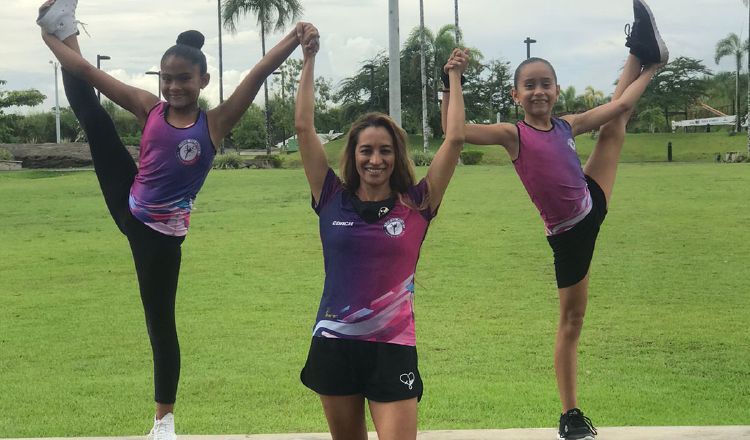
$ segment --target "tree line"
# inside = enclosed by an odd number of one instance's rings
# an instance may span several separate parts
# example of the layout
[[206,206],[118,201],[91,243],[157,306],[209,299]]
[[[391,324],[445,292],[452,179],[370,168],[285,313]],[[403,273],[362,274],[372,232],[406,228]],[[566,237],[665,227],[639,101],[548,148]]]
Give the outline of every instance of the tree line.
[[[659,71],[639,102],[628,129],[632,131],[671,131],[670,120],[710,116],[698,105],[703,104],[728,114],[746,115],[748,104],[738,97],[747,95],[747,82],[737,80],[741,69],[741,56],[748,47],[730,37],[717,44],[716,63],[724,56],[733,55],[737,61],[737,71],[713,73],[702,61],[687,57],[677,57]],[[388,112],[388,57],[384,52],[363,61],[355,73],[336,84],[322,76],[316,78],[316,99],[315,114],[316,126],[320,132],[344,132],[359,115],[369,111]],[[249,149],[263,149],[267,134],[275,145],[294,134],[294,100],[302,60],[289,59],[271,79],[273,91],[268,100],[269,132],[266,127],[264,109],[255,104],[251,106],[225,142],[227,148]],[[510,63],[502,59],[486,59],[479,49],[471,49],[472,61],[466,72],[465,99],[467,120],[482,123],[523,119],[523,110],[514,104],[511,97],[512,73]],[[4,91],[5,81],[0,80],[0,143],[42,143],[55,141],[55,116],[53,110],[22,115],[4,113],[3,108],[39,105],[46,97],[36,90]],[[400,52],[402,99],[402,125],[407,132],[419,135],[422,131],[422,116],[420,58],[420,31],[418,27],[410,32]],[[446,25],[434,32],[425,28],[428,127],[432,136],[441,136],[439,101],[441,87],[440,72],[445,61],[455,46],[456,31],[454,25]],[[609,97],[589,85],[580,95],[574,87],[563,87],[554,111],[558,114],[581,112],[607,101]],[[139,145],[141,128],[133,116],[103,97],[103,104],[112,117],[123,141],[129,145]],[[69,108],[62,108],[60,113],[61,137],[67,141],[84,141],[82,131]],[[210,107],[210,103],[202,98],[199,104],[204,108]]]

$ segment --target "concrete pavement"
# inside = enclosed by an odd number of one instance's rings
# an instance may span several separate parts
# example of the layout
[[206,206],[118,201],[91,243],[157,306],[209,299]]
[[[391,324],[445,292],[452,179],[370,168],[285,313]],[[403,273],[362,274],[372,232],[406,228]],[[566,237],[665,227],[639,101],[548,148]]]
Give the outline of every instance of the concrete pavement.
[[[750,426],[712,426],[708,427],[621,427],[599,428],[597,440],[750,440]],[[418,432],[417,440],[556,440],[556,429],[548,428],[533,429],[464,430],[432,431]],[[318,433],[314,434],[302,433],[298,434],[229,435],[178,435],[178,440],[330,440],[330,435],[326,433]],[[9,440],[144,440],[146,436],[130,436],[124,437],[51,438],[43,439],[6,439]],[[371,432],[368,440],[377,440],[377,436]]]

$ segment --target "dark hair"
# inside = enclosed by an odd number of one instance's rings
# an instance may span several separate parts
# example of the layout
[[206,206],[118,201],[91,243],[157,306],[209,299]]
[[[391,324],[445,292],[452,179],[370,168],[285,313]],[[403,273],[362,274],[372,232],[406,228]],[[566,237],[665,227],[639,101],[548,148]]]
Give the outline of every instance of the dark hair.
[[401,195],[406,194],[409,188],[415,184],[414,170],[406,149],[406,133],[392,118],[385,114],[373,112],[365,114],[355,121],[348,132],[346,145],[342,153],[340,164],[340,172],[346,187],[352,193],[356,192],[360,185],[360,177],[356,169],[355,153],[360,133],[368,127],[382,127],[388,131],[392,139],[395,156],[394,168],[389,181],[391,190]]
[[532,63],[539,62],[546,64],[551,70],[553,74],[555,82],[557,83],[557,76],[554,68],[549,61],[545,59],[536,57],[531,57],[519,64],[514,73],[514,86],[517,90],[518,86],[518,81],[521,69],[525,66]]
[[205,40],[203,34],[195,30],[189,30],[179,34],[176,44],[167,50],[160,61],[164,63],[167,58],[171,56],[178,56],[200,66],[201,75],[207,74],[207,63],[206,58],[201,50]]

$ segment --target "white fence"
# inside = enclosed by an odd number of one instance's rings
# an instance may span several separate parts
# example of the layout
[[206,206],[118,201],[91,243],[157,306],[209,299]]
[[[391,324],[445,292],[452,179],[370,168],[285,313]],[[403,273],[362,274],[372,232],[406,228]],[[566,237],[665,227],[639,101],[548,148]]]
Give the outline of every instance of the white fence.
[[[727,125],[731,126],[735,125],[737,116],[723,116],[721,117],[705,118],[688,120],[678,121],[672,121],[671,123],[673,131],[680,127],[694,127],[699,126],[722,125]],[[742,126],[747,126],[747,119],[743,122]]]

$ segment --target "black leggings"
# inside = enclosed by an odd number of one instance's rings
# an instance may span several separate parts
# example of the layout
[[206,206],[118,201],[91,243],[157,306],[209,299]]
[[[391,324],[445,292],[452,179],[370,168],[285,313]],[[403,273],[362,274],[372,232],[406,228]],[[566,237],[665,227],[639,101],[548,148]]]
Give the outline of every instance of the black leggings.
[[134,259],[147,328],[153,353],[155,394],[156,403],[171,404],[175,402],[180,370],[180,354],[175,322],[175,302],[181,258],[181,244],[185,237],[174,237],[160,233],[145,225],[130,213],[128,201],[129,192],[137,171],[136,165],[117,133],[111,118],[100,104],[92,86],[63,70],[62,75],[65,92],[71,107],[85,132],[90,148],[96,174],[109,212],[120,230],[128,239]]

